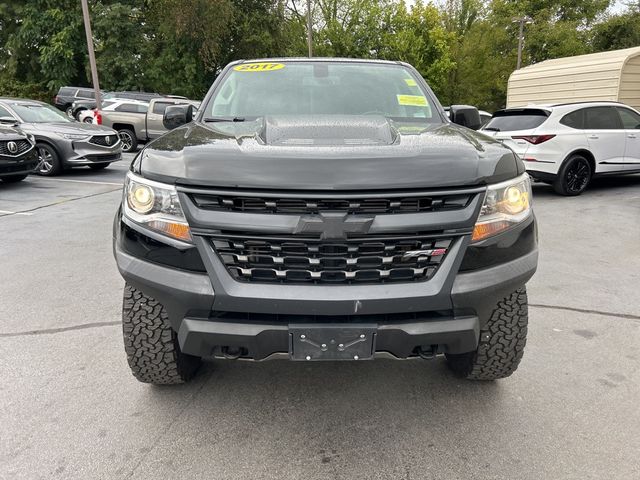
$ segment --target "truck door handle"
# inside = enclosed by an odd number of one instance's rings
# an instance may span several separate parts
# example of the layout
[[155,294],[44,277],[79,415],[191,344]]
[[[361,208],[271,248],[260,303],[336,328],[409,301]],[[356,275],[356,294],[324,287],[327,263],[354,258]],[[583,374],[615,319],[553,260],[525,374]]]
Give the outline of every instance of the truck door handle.
[[635,134],[628,134],[628,138],[634,139],[637,138]]
[[593,139],[599,139],[599,136],[594,134],[590,134],[588,138]]

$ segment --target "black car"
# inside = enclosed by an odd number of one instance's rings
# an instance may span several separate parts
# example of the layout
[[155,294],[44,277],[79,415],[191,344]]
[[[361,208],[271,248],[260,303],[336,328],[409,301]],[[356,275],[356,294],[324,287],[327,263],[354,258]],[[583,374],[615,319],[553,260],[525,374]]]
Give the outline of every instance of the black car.
[[[163,97],[161,95],[156,93],[152,93],[132,91],[122,91],[120,92],[110,92],[105,94],[102,99],[104,102],[102,106],[103,108],[111,101],[118,99],[129,99],[147,102],[155,98]],[[96,108],[96,103],[95,98],[88,100],[86,99],[74,101],[71,107],[71,116],[78,120],[78,116],[82,111]]]
[[525,285],[537,268],[537,234],[529,180],[521,160],[508,147],[459,124],[477,127],[481,121],[476,108],[452,106],[450,121],[428,85],[412,66],[398,62],[322,59],[277,59],[231,63],[217,78],[193,120],[191,106],[167,106],[164,118],[167,129],[185,123],[147,145],[135,158],[126,179],[122,204],[114,223],[114,254],[125,282],[123,316],[125,350],[131,370],[138,380],[158,384],[183,382],[193,376],[203,357],[260,360],[285,357],[296,361],[370,360],[375,357],[430,358],[444,353],[453,371],[467,379],[492,380],[509,376],[518,367],[526,341],[528,315]]
[[107,127],[77,122],[45,103],[31,100],[8,98],[0,98],[0,122],[6,125],[13,125],[18,130],[34,137],[39,158],[38,173],[42,175],[57,175],[65,169],[80,166],[87,166],[95,170],[103,169],[113,162],[121,159],[122,148],[117,132]]
[[22,133],[13,128],[0,124],[0,180],[7,183],[20,181],[26,178],[28,174],[34,171],[38,165],[38,157],[33,136]]
[[78,100],[93,100],[95,105],[95,91],[93,88],[81,87],[61,87],[55,97],[53,102],[54,106],[60,110],[65,112],[67,116],[72,117],[72,104]]

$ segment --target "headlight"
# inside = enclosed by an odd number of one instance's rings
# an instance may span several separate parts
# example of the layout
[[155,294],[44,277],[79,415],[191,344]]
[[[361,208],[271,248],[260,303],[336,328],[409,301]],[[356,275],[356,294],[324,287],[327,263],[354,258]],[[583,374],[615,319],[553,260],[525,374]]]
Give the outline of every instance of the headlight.
[[123,199],[123,209],[125,216],[134,222],[153,231],[160,233],[178,240],[189,242],[192,240],[189,227],[182,210],[176,190],[173,186],[147,180],[130,172],[126,176]]
[[526,174],[509,181],[489,186],[486,195],[479,218],[473,230],[472,241],[479,241],[502,232],[528,218],[531,213],[531,185],[529,176]]
[[81,140],[89,138],[91,136],[84,134],[62,134],[63,137],[67,139],[74,140]]

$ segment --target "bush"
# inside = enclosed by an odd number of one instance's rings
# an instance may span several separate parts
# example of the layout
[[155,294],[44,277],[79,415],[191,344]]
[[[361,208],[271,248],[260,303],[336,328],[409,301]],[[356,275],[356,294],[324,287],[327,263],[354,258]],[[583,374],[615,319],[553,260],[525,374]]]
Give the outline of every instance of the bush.
[[55,93],[46,87],[45,83],[24,83],[9,79],[0,77],[0,96],[5,97],[16,97],[43,101],[50,103]]

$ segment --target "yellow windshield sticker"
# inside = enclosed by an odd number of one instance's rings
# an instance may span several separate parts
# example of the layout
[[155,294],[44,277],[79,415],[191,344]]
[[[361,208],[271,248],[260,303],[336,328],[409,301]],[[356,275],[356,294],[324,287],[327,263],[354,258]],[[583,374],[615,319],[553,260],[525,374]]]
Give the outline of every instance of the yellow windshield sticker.
[[417,82],[413,79],[405,79],[405,81],[408,86],[413,87],[417,86]]
[[281,63],[249,63],[235,66],[234,69],[235,71],[248,72],[257,72],[272,71],[281,69],[285,67],[285,65]]
[[428,106],[426,97],[417,95],[397,95],[397,100],[399,105],[408,106]]

